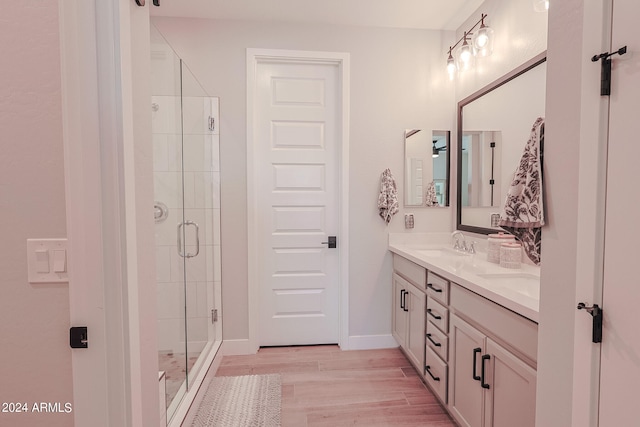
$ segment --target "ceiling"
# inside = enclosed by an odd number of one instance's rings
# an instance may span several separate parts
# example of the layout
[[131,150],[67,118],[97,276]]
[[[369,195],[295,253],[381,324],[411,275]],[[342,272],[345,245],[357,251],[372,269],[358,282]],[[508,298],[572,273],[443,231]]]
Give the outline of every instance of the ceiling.
[[310,23],[401,28],[455,30],[482,4],[483,0],[160,0],[161,7],[151,6],[151,16],[158,16],[201,18],[232,20],[275,21],[283,22]]

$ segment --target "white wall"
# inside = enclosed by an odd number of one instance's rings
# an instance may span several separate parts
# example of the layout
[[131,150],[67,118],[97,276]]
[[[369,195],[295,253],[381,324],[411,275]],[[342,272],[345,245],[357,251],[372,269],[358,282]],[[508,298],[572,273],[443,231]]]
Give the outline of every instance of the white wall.
[[[73,402],[71,371],[71,350],[68,345],[69,313],[68,284],[29,284],[27,280],[26,238],[66,238],[65,198],[61,112],[61,90],[59,48],[58,2],[27,1],[3,3],[0,30],[0,43],[4,63],[0,70],[0,132],[2,136],[0,159],[0,202],[2,241],[0,248],[0,270],[3,276],[0,282],[0,340],[2,347],[0,361],[0,402]],[[65,427],[73,425],[73,414],[0,413],[0,425],[58,426]]]
[[[427,132],[453,128],[453,112],[449,106],[453,104],[453,88],[441,63],[443,48],[440,32],[317,25],[306,25],[186,19],[154,18],[154,23],[201,82],[209,94],[220,97],[221,120],[222,244],[222,272],[225,339],[248,339],[247,285],[246,132],[246,82],[245,69],[246,47],[347,52],[351,54],[350,160],[352,164],[350,178],[350,335],[391,335],[391,258],[387,250],[387,232],[403,230],[403,208],[388,228],[379,217],[376,208],[380,174],[387,167],[391,168],[398,184],[399,195],[403,194],[403,139],[405,128],[419,128]],[[451,229],[451,209],[414,209],[417,231],[446,231]]]

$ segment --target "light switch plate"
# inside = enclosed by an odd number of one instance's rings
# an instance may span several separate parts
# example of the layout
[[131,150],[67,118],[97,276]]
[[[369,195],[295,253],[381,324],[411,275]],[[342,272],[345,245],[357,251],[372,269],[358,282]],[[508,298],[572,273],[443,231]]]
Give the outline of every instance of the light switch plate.
[[[67,239],[27,239],[28,280],[31,283],[64,283],[68,282],[67,262]],[[48,263],[48,268],[44,267],[43,263]]]

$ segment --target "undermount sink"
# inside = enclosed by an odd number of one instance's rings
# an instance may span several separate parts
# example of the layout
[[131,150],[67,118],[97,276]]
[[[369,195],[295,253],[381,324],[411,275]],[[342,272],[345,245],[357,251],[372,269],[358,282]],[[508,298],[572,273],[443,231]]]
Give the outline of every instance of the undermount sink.
[[477,275],[483,278],[489,280],[493,283],[501,287],[531,298],[539,298],[540,279],[538,276],[526,273],[513,273],[495,274],[479,274]]
[[448,248],[442,248],[440,249],[422,249],[417,251],[425,256],[432,257],[453,256],[468,257],[472,254]]

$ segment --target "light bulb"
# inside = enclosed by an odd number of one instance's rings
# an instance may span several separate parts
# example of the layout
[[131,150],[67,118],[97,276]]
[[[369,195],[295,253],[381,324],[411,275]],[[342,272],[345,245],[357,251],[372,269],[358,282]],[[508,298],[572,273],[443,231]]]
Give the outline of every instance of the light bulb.
[[460,56],[460,60],[465,63],[465,64],[469,62],[472,54],[471,51],[470,47],[465,41],[465,44],[461,47]]
[[451,80],[453,78],[457,70],[456,64],[451,52],[451,48],[449,51],[449,55],[447,61],[447,71]]
[[482,48],[486,45],[488,41],[488,37],[483,33],[481,34],[479,33],[476,39],[476,44],[478,48]]
[[454,75],[457,70],[456,66],[454,61],[452,60],[453,61],[448,61],[447,66],[447,71],[449,75]]
[[458,53],[458,69],[461,71],[471,68],[473,60],[473,53],[471,45],[469,45],[468,41],[469,37],[469,33],[465,32],[462,39],[463,43]]
[[475,55],[480,56],[487,56],[491,54],[493,50],[493,29],[485,25],[484,22],[485,15],[483,15],[480,28],[475,34],[473,40],[474,51]]

